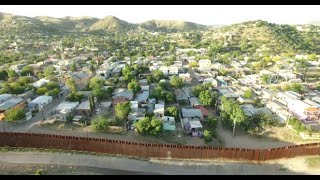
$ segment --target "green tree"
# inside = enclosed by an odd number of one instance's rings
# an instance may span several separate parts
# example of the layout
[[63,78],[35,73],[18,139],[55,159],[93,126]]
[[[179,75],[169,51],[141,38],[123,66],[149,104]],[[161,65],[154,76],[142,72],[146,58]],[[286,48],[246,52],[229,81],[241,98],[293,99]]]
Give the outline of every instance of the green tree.
[[207,130],[205,130],[203,136],[204,134],[204,139],[206,143],[208,143],[212,141],[212,135],[211,131]]
[[10,109],[5,113],[6,115],[6,120],[9,121],[16,121],[24,119],[26,115],[25,111],[23,109],[13,108],[14,109]]
[[171,92],[165,92],[164,94],[164,98],[166,103],[174,103],[176,101],[175,94]]
[[50,66],[46,67],[44,74],[46,78],[47,77],[54,76],[55,74],[54,75],[55,68],[53,66]]
[[18,76],[18,75],[15,71],[11,69],[7,69],[7,73],[9,78],[13,78]]
[[284,90],[287,91],[293,91],[298,93],[302,93],[304,92],[304,88],[303,85],[295,83],[291,83],[293,84],[289,84],[284,87]]
[[93,90],[96,89],[101,89],[104,85],[105,81],[104,83],[104,80],[98,77],[95,77],[91,79],[89,85],[89,87],[93,89]]
[[177,76],[173,76],[170,81],[170,83],[173,87],[177,88],[181,88],[183,86],[183,82],[182,78],[181,78]]
[[36,94],[40,95],[44,95],[49,91],[47,87],[41,87],[37,89]]
[[22,76],[26,76],[30,74],[33,74],[33,67],[30,66],[26,66],[22,68],[21,74]]
[[49,90],[58,89],[59,89],[59,83],[57,82],[49,81],[46,86]]
[[139,133],[143,135],[147,135],[156,136],[163,132],[163,122],[162,124],[161,120],[157,119],[154,117],[148,118],[150,117],[145,117],[144,119],[140,120],[134,124],[134,125],[138,132]]
[[156,71],[153,71],[153,79],[156,81],[154,82],[158,82],[165,77],[162,71],[158,70],[154,70]]
[[211,106],[213,104],[213,100],[211,94],[212,93],[208,90],[204,90],[206,91],[201,91],[199,95],[199,99],[202,104],[206,106]]
[[79,104],[82,100],[84,96],[84,95],[74,91],[71,91],[66,98],[68,101],[73,102],[79,102]]
[[175,106],[170,106],[166,108],[165,114],[166,116],[170,116],[175,117],[175,120],[178,120],[179,118],[179,109]]
[[92,120],[92,127],[93,131],[98,132],[104,132],[107,128],[109,126],[108,119],[101,115],[100,115],[96,117]]
[[190,62],[189,63],[189,67],[192,67],[190,68],[195,67],[199,67],[199,66],[198,62],[194,61]]
[[77,67],[74,61],[73,62],[70,66],[70,70],[73,72],[77,71]]
[[71,76],[68,80],[67,78],[66,85],[68,88],[69,88],[71,92],[77,92],[77,89],[76,84],[73,78]]
[[124,103],[120,103],[115,106],[115,107],[116,118],[119,120],[127,120],[128,114],[130,113],[131,109],[131,104],[130,102],[126,102]]
[[243,97],[247,99],[250,99],[252,97],[252,93],[253,94],[251,89],[248,89],[244,91],[244,93]]
[[244,121],[248,120],[245,114],[238,104],[234,104],[232,107],[232,113],[230,117],[231,120],[233,120],[233,137],[235,133],[236,124],[237,122],[240,123],[247,123]]
[[139,92],[140,90],[141,92],[141,87],[139,83],[136,79],[135,79],[131,80],[131,81],[127,86],[127,88],[135,93]]
[[8,77],[8,72],[5,70],[0,70],[0,80],[1,80],[5,81]]
[[263,74],[261,77],[263,85],[264,84],[268,84],[270,79],[270,76],[266,74]]

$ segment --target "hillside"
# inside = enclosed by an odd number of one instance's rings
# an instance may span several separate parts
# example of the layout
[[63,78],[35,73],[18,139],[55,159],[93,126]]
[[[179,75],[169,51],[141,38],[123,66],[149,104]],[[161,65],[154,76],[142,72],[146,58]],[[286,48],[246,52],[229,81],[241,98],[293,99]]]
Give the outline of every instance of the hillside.
[[128,30],[136,28],[136,25],[134,24],[129,23],[125,21],[119,19],[113,16],[108,16],[100,20],[93,24],[90,28],[90,30],[105,30],[112,31],[110,30],[123,31]]
[[310,31],[298,31],[295,26],[288,25],[284,25],[269,23],[265,21],[250,21],[248,22],[240,23],[222,27],[214,30],[212,33],[213,38],[217,40],[221,43],[226,43],[230,47],[242,50],[240,51],[255,52],[258,48],[260,52],[279,53],[285,53],[294,52],[298,53],[309,52],[320,52],[317,47],[320,45],[319,41],[320,39],[319,28],[314,26],[310,28]]
[[141,27],[146,29],[155,31],[156,30],[177,30],[175,31],[182,30],[204,30],[208,28],[206,26],[190,22],[183,21],[167,20],[149,20],[151,21],[147,21],[140,24]]

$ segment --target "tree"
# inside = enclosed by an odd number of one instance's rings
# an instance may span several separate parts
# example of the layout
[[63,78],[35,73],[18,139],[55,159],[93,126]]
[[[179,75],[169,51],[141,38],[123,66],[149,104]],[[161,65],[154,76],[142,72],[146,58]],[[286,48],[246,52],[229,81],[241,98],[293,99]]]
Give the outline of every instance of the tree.
[[261,77],[263,84],[268,84],[270,79],[270,76],[266,74],[263,74]]
[[26,76],[30,74],[33,74],[33,67],[30,66],[26,66],[22,68],[21,74],[22,76]]
[[7,73],[9,78],[13,78],[18,76],[18,75],[15,71],[11,69],[7,69]]
[[59,83],[57,82],[49,81],[46,85],[46,86],[49,90],[58,89],[59,89]]
[[284,90],[287,91],[293,91],[298,93],[302,93],[304,92],[304,88],[303,85],[295,83],[291,84],[289,84],[284,87]]
[[213,104],[213,100],[211,94],[209,90],[204,90],[206,91],[201,91],[199,95],[199,99],[202,104],[206,106],[209,106]]
[[177,88],[181,88],[183,86],[183,82],[182,78],[181,78],[177,76],[173,76],[170,81],[170,83],[173,87]]
[[61,91],[57,88],[56,88],[52,90],[51,90],[46,93],[46,95],[55,97],[59,97],[58,96],[60,92]]
[[162,71],[158,70],[154,70],[156,71],[153,71],[153,77],[156,83],[157,82],[158,82],[165,77]]
[[8,72],[5,70],[0,70],[0,80],[1,80],[5,81],[8,77]]
[[164,94],[164,98],[166,103],[174,103],[176,101],[175,94],[171,92],[165,92]]
[[234,104],[233,106],[232,113],[230,117],[233,121],[233,137],[235,133],[236,123],[239,122],[237,123],[242,123],[246,121],[247,119],[246,115],[245,114],[238,104]]
[[163,130],[163,122],[162,124],[161,120],[157,119],[154,117],[148,118],[150,117],[146,117],[141,120],[140,120],[134,124],[134,125],[137,130],[137,132],[143,135],[147,135],[156,136],[160,134]]
[[249,99],[252,97],[252,90],[250,89],[248,89],[244,91],[244,95],[243,96],[244,98]]
[[53,66],[49,66],[48,68],[47,66],[44,73],[45,77],[55,76],[54,75],[55,68]]
[[71,76],[66,82],[67,87],[69,88],[71,92],[77,92],[77,89],[76,84],[73,78]]
[[92,120],[92,127],[93,131],[100,132],[104,132],[107,128],[109,125],[108,121],[104,116],[100,115],[96,117]]
[[15,121],[24,119],[26,115],[25,111],[22,109],[15,108],[7,110],[5,114],[6,116],[6,120],[9,121]]
[[199,67],[199,66],[198,62],[194,61],[190,62],[189,63],[189,67],[192,67],[190,68],[195,67]]
[[175,120],[178,120],[179,118],[179,111],[177,107],[175,106],[170,106],[166,108],[165,114],[166,116],[170,116],[175,117]]
[[223,76],[227,75],[228,73],[228,71],[226,69],[222,68],[223,69],[219,69],[219,73]]
[[96,89],[101,89],[104,85],[104,80],[98,77],[95,77],[91,79],[89,85],[89,87],[93,89],[93,90]]
[[77,70],[77,67],[74,61],[73,62],[70,67],[70,70],[74,72]]
[[41,87],[37,89],[36,94],[41,95],[45,95],[49,90],[48,91],[47,87]]
[[206,143],[213,141],[212,140],[212,136],[211,131],[207,130],[205,130],[203,136],[204,134],[204,139]]
[[120,120],[127,120],[128,114],[130,113],[131,109],[131,104],[130,102],[126,102],[124,103],[120,103],[115,106],[115,108],[116,118]]
[[74,91],[71,91],[71,94],[70,92],[66,98],[68,101],[75,102],[79,102],[80,103],[84,96],[84,95]]
[[141,89],[141,87],[139,83],[136,79],[135,79],[131,80],[131,81],[127,86],[127,88],[135,93],[139,92]]

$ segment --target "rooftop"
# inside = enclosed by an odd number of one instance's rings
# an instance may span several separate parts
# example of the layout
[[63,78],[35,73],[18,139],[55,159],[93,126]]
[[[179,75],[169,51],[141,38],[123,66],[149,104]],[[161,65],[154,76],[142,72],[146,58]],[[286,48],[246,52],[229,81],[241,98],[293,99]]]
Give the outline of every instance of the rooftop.
[[83,101],[83,103],[82,101],[76,109],[79,110],[90,110],[90,102],[88,101]]

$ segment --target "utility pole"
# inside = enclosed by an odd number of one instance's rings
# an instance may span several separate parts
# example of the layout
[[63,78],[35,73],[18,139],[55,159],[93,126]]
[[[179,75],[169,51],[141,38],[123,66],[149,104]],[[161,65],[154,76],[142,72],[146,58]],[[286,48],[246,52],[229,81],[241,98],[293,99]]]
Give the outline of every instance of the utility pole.
[[236,122],[236,119],[234,119],[234,123],[233,132],[233,137],[235,133]]

